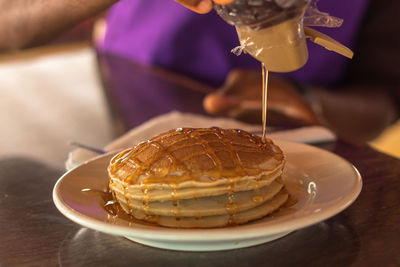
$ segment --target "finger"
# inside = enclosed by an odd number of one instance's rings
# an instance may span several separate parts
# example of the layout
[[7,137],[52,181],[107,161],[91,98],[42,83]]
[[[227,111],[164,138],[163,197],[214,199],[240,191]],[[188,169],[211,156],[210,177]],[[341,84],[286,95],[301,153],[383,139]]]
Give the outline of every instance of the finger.
[[177,2],[187,8],[195,12],[200,14],[204,14],[209,12],[212,10],[213,6],[213,2],[210,0],[174,0]]
[[240,98],[227,96],[222,95],[218,93],[212,93],[208,95],[204,99],[203,103],[204,109],[209,113],[215,115],[220,115],[228,113],[231,110],[236,108],[240,106],[240,102],[241,102]]

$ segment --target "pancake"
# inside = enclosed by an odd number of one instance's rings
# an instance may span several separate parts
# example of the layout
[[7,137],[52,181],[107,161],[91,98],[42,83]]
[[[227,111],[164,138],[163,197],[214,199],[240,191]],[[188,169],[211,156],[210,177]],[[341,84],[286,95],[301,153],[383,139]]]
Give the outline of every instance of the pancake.
[[[229,205],[238,212],[252,208],[257,206],[272,198],[275,195],[282,189],[282,185],[274,181],[272,185],[263,187],[257,191],[251,190],[232,193],[232,197],[235,201],[234,205],[231,203],[229,198],[224,194],[218,196],[198,198],[194,198],[179,200],[179,207],[172,201],[166,201],[162,202],[156,201],[148,203],[147,211],[148,215],[176,216],[177,214],[181,217],[186,217],[222,215],[227,213],[227,208]],[[142,201],[129,199],[129,206],[132,213],[136,213],[139,211],[144,211]],[[115,191],[118,202],[128,205],[127,200],[122,192],[118,191]]]
[[110,181],[109,187],[115,199],[127,213],[138,219],[169,227],[182,227],[186,228],[195,227],[220,227],[233,224],[241,224],[263,217],[277,209],[286,201],[288,195],[280,178],[284,165],[284,157],[282,151],[268,138],[264,144],[261,138],[241,130],[214,128],[181,128],[163,133],[118,154],[111,160],[108,170]]

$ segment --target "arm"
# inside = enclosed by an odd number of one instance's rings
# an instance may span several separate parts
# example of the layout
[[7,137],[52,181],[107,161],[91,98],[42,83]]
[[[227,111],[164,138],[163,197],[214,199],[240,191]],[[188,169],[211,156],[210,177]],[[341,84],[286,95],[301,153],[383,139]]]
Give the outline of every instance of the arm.
[[0,0],[0,52],[2,52],[36,46],[44,43],[52,39],[62,32],[72,27],[85,19],[95,15],[119,0],[97,0],[93,1],[77,0],[55,0],[51,1],[45,0]]

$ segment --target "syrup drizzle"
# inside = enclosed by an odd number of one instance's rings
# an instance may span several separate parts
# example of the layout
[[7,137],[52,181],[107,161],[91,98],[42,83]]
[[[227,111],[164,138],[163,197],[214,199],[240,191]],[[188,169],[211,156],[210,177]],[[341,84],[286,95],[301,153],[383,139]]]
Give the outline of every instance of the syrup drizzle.
[[234,223],[233,216],[236,214],[237,210],[237,205],[235,202],[234,198],[235,186],[235,182],[233,179],[229,179],[229,190],[227,196],[228,200],[228,204],[225,205],[225,208],[229,216],[228,223],[226,224],[231,225],[235,224]]
[[[145,225],[154,225],[145,221],[136,219],[135,217],[125,212],[119,203],[115,199],[114,194],[110,191],[104,191],[87,188],[81,190],[81,191],[99,198],[99,203],[108,214],[111,221],[115,221],[117,219],[121,219],[128,222],[130,226],[133,223]],[[157,221],[152,221],[155,223]]]
[[270,215],[273,217],[277,217],[291,214],[296,212],[298,209],[294,207],[297,203],[298,202],[296,198],[289,194],[289,196],[285,203],[277,210]]
[[252,197],[252,201],[256,202],[257,203],[262,203],[263,199],[264,198],[260,195],[255,195]]
[[[130,151],[123,153],[112,160],[111,164],[110,173],[112,176],[127,164],[134,165],[134,167],[128,167],[133,171],[128,182],[131,184],[137,184],[139,176],[145,176],[140,183],[156,183],[162,181],[164,183],[173,183],[177,184],[184,181],[198,177],[200,173],[196,173],[188,169],[184,163],[188,160],[199,155],[204,154],[213,161],[215,168],[209,173],[217,176],[223,172],[223,177],[239,177],[243,175],[256,175],[264,171],[254,167],[244,167],[241,162],[238,154],[238,150],[249,152],[257,152],[261,149],[268,149],[265,144],[256,139],[259,137],[247,133],[243,131],[236,131],[243,136],[246,136],[254,146],[245,145],[240,143],[236,143],[223,135],[224,130],[217,128],[211,129],[204,129],[193,134],[194,129],[186,128],[179,131],[185,133],[187,137],[173,141],[166,146],[156,140],[163,138],[163,134],[147,142],[139,145]],[[216,135],[227,151],[231,153],[232,159],[235,165],[234,169],[228,170],[224,169],[220,159],[215,154],[213,150],[209,145],[207,141],[202,138],[202,134],[211,134]],[[191,154],[179,160],[171,153],[187,146],[185,142],[189,138],[197,140],[192,145],[201,145],[205,149]],[[171,163],[168,167],[168,171],[160,175],[152,176],[150,172],[148,175],[139,175],[148,172],[152,164],[162,157],[167,157]],[[134,154],[138,154],[150,145],[158,146],[158,150],[154,155],[144,162],[141,162],[135,158]],[[179,176],[170,173],[178,168],[180,172]],[[168,134],[173,137],[175,131],[171,131],[164,135]],[[175,145],[180,141],[184,144]],[[125,158],[130,157],[129,161]],[[132,153],[133,150],[137,153]]]
[[267,99],[268,93],[267,95],[268,83],[268,71],[266,68],[264,63],[262,63],[262,128],[263,126],[262,135],[262,142],[265,143],[266,141],[266,136],[267,118]]
[[173,204],[172,210],[171,210],[174,215],[174,216],[176,220],[180,220],[179,203],[179,196],[177,191],[177,187],[176,184],[171,183],[170,185],[169,183],[171,190],[171,196],[172,206]]
[[144,214],[147,216],[152,215],[149,212],[149,198],[148,189],[146,185],[147,184],[141,184],[141,188],[143,196],[142,198],[143,210]]

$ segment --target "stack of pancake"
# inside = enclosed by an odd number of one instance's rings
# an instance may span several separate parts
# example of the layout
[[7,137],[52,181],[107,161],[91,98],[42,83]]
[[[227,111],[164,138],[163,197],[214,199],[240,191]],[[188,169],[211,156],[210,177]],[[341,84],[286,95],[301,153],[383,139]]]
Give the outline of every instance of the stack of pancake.
[[282,151],[270,139],[263,143],[260,137],[241,130],[215,128],[179,128],[159,135],[130,149],[125,150],[113,157],[108,168],[110,183],[109,187],[116,200],[122,207],[124,211],[138,219],[168,227],[197,228],[219,227],[245,223],[265,216],[276,210],[284,204],[289,197],[280,179],[284,165],[284,159]]

